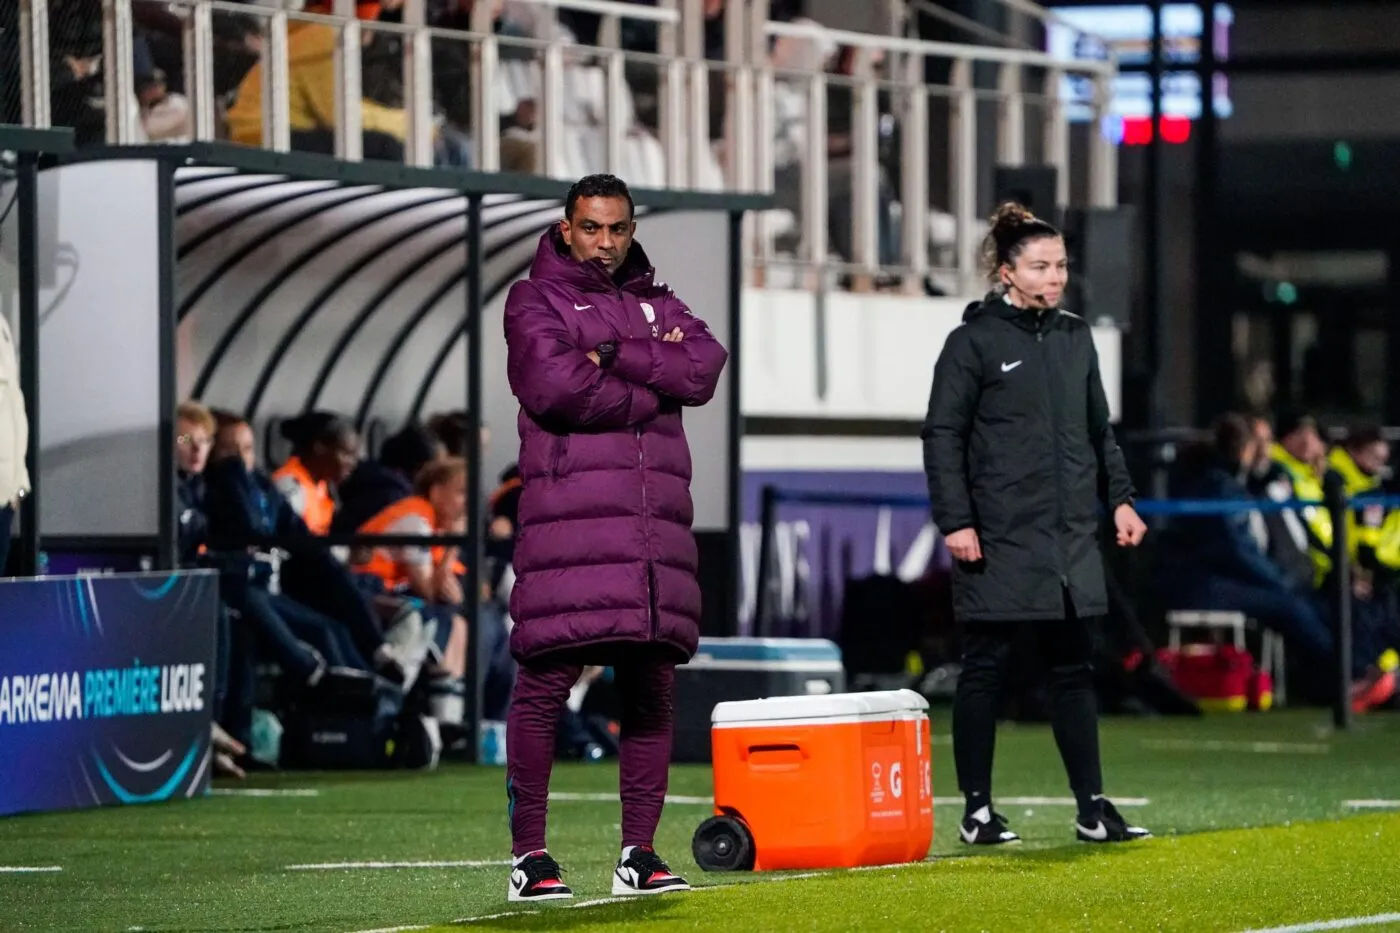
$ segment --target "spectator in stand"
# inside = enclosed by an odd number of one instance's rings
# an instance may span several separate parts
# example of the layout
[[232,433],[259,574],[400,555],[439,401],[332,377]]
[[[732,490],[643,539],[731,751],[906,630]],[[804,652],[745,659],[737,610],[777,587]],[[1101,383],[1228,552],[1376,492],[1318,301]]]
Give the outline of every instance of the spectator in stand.
[[[466,571],[456,546],[437,545],[427,548],[409,546],[374,548],[358,571],[379,578],[385,593],[405,596],[421,604],[423,617],[428,620],[438,650],[433,667],[426,672],[430,678],[429,695],[434,716],[445,726],[460,726],[464,712],[464,681],[468,635],[466,614],[469,610],[463,578]],[[414,494],[384,509],[358,529],[362,535],[463,535],[466,525],[467,463],[459,457],[435,459],[423,467],[415,481]]]
[[336,506],[333,489],[350,476],[360,461],[359,438],[353,427],[335,415],[325,412],[310,412],[282,423],[281,433],[292,445],[292,456],[272,475],[276,487],[314,535],[329,534]]
[[179,562],[181,567],[197,566],[199,556],[206,542],[207,526],[204,510],[204,471],[210,457],[216,431],[216,420],[207,407],[195,402],[190,401],[178,405],[176,422],[176,447],[179,517]]
[[[1363,426],[1349,432],[1345,442],[1332,448],[1327,459],[1328,467],[1341,477],[1348,498],[1379,494],[1389,469],[1391,450],[1379,426]],[[1368,575],[1376,569],[1375,552],[1385,515],[1384,507],[1378,505],[1368,507],[1360,512],[1349,512],[1348,543],[1355,566],[1353,572]]]
[[[201,567],[207,538],[207,520],[205,512],[204,471],[208,463],[216,429],[216,419],[208,408],[196,402],[188,401],[178,405],[176,417],[177,494],[179,507],[178,558],[180,568]],[[241,779],[247,775],[236,760],[245,754],[246,747],[226,731],[222,724],[232,718],[229,702],[231,679],[235,676],[233,668],[236,663],[240,668],[236,675],[240,681],[251,675],[250,662],[233,658],[231,622],[227,608],[221,604],[218,618],[216,667],[214,681],[212,739],[214,750],[213,762],[216,773]]]
[[[319,544],[267,475],[250,466],[255,462],[251,429],[245,420],[225,414],[216,441],[217,455],[207,470],[206,497],[212,565],[221,570],[221,589],[227,603],[251,623],[262,650],[279,654],[284,671],[310,686],[316,685],[331,667],[376,672],[395,682],[410,684],[428,647],[406,616],[404,627],[383,635],[371,609],[346,570]],[[286,545],[275,549],[249,543],[270,536]]]
[[[328,25],[292,20],[287,29],[288,76],[292,149],[330,154],[334,151],[336,115],[334,58],[337,50],[338,30]],[[395,100],[391,72],[382,65],[394,55],[380,48],[394,41],[389,35],[365,29],[363,35],[361,116],[364,158],[403,162],[408,117],[403,107],[401,85]],[[231,141],[252,146],[263,146],[263,65],[260,60],[245,74],[227,116]],[[380,19],[380,2],[356,2],[356,17],[371,22]],[[303,8],[309,13],[331,14],[334,5],[328,0],[308,0]]]
[[[1303,693],[1322,703],[1330,697],[1335,648],[1326,601],[1313,587],[1292,582],[1270,558],[1258,537],[1263,526],[1253,511],[1237,509],[1223,513],[1175,518],[1163,534],[1161,544],[1162,591],[1174,608],[1243,612],[1283,636],[1290,648],[1305,657]],[[1231,413],[1216,420],[1211,446],[1185,458],[1176,497],[1240,502],[1253,500],[1245,484],[1260,454],[1254,428],[1245,418]],[[1371,627],[1358,625],[1354,636],[1352,708],[1361,711],[1388,701],[1395,691],[1395,676],[1375,664],[1380,654]]]
[[0,576],[4,576],[14,517],[20,501],[29,491],[29,477],[26,464],[29,436],[29,429],[24,398],[20,388],[20,375],[18,355],[6,316],[0,313]]
[[[465,572],[457,548],[440,545],[429,547],[377,547],[356,570],[381,578],[386,592],[408,595],[426,602],[430,614],[451,631],[440,661],[446,674],[460,678],[465,672],[467,626],[463,613],[465,598],[461,577]],[[448,457],[428,462],[417,475],[412,494],[381,510],[358,529],[362,535],[460,535],[465,531],[467,472],[466,462],[458,457]]]
[[333,518],[331,528],[335,534],[353,534],[383,509],[414,495],[414,479],[426,464],[447,454],[444,446],[431,432],[418,424],[411,424],[384,440],[377,460],[363,459],[338,490],[340,505]]

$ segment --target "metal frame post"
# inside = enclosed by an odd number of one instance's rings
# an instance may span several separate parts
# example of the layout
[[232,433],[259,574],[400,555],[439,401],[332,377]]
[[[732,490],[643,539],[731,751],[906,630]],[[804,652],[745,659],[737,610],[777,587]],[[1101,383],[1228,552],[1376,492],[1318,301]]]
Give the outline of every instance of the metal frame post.
[[407,164],[419,167],[431,167],[434,163],[433,133],[434,129],[431,33],[426,27],[425,0],[405,0],[403,8],[403,23],[412,29],[403,42],[404,58],[402,63],[405,101],[408,121],[405,154]]
[[[20,390],[24,398],[28,419],[28,439],[26,465],[30,479],[30,492],[20,503],[21,576],[38,574],[40,545],[39,510],[42,494],[40,445],[41,441],[40,420],[40,290],[38,154],[21,152],[18,163],[16,199],[18,236],[18,346],[20,361]],[[0,532],[8,536],[11,528],[5,526]]]
[[1343,479],[1334,471],[1329,471],[1324,478],[1324,499],[1331,518],[1333,533],[1331,555],[1333,566],[1332,580],[1334,607],[1336,682],[1333,705],[1333,722],[1336,729],[1343,730],[1350,728],[1352,715],[1350,699],[1351,663],[1353,645],[1351,564],[1350,560],[1348,519],[1350,507]]
[[104,39],[103,70],[107,142],[123,145],[135,142],[136,115],[132,111],[136,105],[133,75],[133,31],[132,0],[103,0],[103,29]]
[[607,54],[605,65],[605,99],[606,115],[604,128],[608,171],[617,176],[626,176],[625,160],[626,142],[630,128],[626,119],[629,115],[623,107],[631,99],[625,76],[626,59],[622,51],[615,49]]
[[742,594],[742,551],[741,546],[742,510],[742,447],[744,432],[742,405],[742,364],[743,342],[740,338],[742,315],[744,236],[744,212],[731,211],[728,218],[729,239],[728,250],[729,272],[728,292],[729,354],[727,375],[728,385],[727,410],[728,421],[727,482],[727,520],[728,566],[725,614],[728,635],[737,635]]
[[48,0],[20,0],[19,14],[22,122],[25,126],[43,129],[51,126],[50,80],[48,64],[50,60],[48,23],[49,19]]
[[467,343],[465,356],[467,361],[466,385],[468,484],[466,531],[463,549],[466,564],[465,603],[469,606],[466,687],[469,691],[468,758],[473,764],[479,761],[481,748],[480,729],[483,694],[483,681],[480,649],[480,593],[482,578],[481,569],[483,557],[481,493],[481,414],[483,399],[481,370],[483,292],[482,195],[469,195],[466,201],[467,217],[465,298],[463,332]]
[[879,166],[878,155],[879,135],[878,90],[867,50],[857,50],[856,84],[852,89],[851,99],[854,112],[851,116],[853,142],[852,163],[852,239],[854,256],[848,259],[872,275],[880,269],[879,236]]
[[1024,165],[1026,160],[1025,129],[1025,100],[1023,90],[1023,70],[1021,66],[1010,63],[1002,63],[999,68],[998,85],[1000,96],[998,103],[998,161],[1001,165],[1017,167]]
[[906,56],[901,170],[901,191],[903,202],[903,227],[905,254],[904,260],[910,271],[906,284],[906,291],[921,295],[929,264],[929,197],[928,174],[929,110],[928,92],[923,81],[923,57],[911,54]]
[[286,11],[278,8],[269,18],[267,35],[262,57],[263,99],[263,147],[274,151],[283,152],[290,151],[289,72],[288,31],[289,19]]
[[759,558],[755,586],[755,603],[751,634],[756,637],[766,637],[770,626],[769,611],[769,579],[771,575],[773,562],[772,543],[777,509],[778,491],[775,486],[766,484],[761,491]]
[[212,141],[216,134],[216,111],[213,70],[213,8],[207,4],[197,4],[183,23],[182,36],[186,94],[192,107],[193,138],[197,141]]
[[1161,350],[1163,339],[1161,312],[1161,215],[1160,211],[1162,168],[1162,99],[1161,90],[1163,53],[1162,32],[1162,0],[1152,0],[1151,7],[1152,18],[1151,67],[1149,71],[1151,86],[1151,137],[1146,155],[1145,175],[1146,189],[1143,217],[1145,262],[1143,269],[1144,343],[1143,364],[1147,378],[1146,423],[1149,430],[1162,426],[1161,383]]
[[177,405],[176,342],[178,323],[175,290],[177,267],[174,231],[176,220],[174,189],[174,164],[163,159],[156,162],[157,182],[157,265],[158,286],[156,309],[158,316],[158,425],[159,463],[157,567],[171,571],[178,568],[178,477],[176,461],[176,409]]
[[1062,92],[1065,76],[1064,71],[1052,69],[1046,72],[1045,80],[1046,94],[1043,161],[1056,169],[1056,206],[1062,210],[1069,205],[1071,194],[1070,159],[1070,123]]
[[979,249],[977,205],[977,100],[973,76],[973,61],[960,59],[952,65],[950,84],[955,89],[952,100],[950,135],[952,140],[949,202],[952,206],[957,228],[957,272],[962,291],[975,294],[977,287]]
[[[802,167],[802,226],[806,260],[813,265],[823,264],[827,258],[828,206],[827,140],[825,133],[807,133],[805,163]],[[816,73],[809,78],[807,114],[810,127],[818,127],[827,125],[826,99],[827,95],[827,82],[824,74]]]
[[346,20],[341,26],[335,53],[336,109],[335,143],[337,159],[357,162],[363,159],[362,102],[362,26],[356,15],[354,0],[335,0],[335,13]]

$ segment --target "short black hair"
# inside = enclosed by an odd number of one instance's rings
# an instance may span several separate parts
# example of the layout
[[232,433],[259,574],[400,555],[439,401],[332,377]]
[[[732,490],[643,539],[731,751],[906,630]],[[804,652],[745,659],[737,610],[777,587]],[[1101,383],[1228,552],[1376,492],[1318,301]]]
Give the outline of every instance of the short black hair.
[[629,206],[629,217],[635,216],[635,205],[629,189],[625,182],[611,174],[592,174],[579,179],[570,189],[566,198],[566,218],[572,221],[577,201],[583,198],[621,198],[626,200]]
[[1353,427],[1347,434],[1345,446],[1350,450],[1356,451],[1387,440],[1381,427],[1375,424],[1364,424]]
[[1275,429],[1275,435],[1280,439],[1286,438],[1299,430],[1307,428],[1319,429],[1319,425],[1315,416],[1309,412],[1300,410],[1289,410],[1284,412],[1279,416]]

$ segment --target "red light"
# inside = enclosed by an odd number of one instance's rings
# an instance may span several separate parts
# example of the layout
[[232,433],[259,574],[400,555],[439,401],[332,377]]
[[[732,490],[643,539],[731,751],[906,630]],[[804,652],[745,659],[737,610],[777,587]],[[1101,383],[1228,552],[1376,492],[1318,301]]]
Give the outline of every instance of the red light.
[[1143,118],[1123,118],[1123,145],[1146,145],[1152,140],[1152,127],[1149,119]]
[[[1122,145],[1148,145],[1154,137],[1150,118],[1139,117],[1131,117],[1122,119]],[[1170,144],[1184,144],[1190,139],[1192,123],[1188,118],[1176,116],[1161,117],[1159,125],[1163,142]]]
[[1182,144],[1190,140],[1191,128],[1191,121],[1184,117],[1162,117],[1160,122],[1162,138],[1164,142],[1171,144]]

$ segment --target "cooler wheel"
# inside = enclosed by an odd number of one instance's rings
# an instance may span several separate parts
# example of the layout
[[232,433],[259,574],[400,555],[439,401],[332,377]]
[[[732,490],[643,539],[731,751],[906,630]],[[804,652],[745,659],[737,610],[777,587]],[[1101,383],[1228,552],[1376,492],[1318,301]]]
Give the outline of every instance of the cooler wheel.
[[751,871],[755,863],[755,850],[753,836],[743,820],[729,816],[710,817],[698,827],[692,840],[692,850],[696,863],[706,872]]

